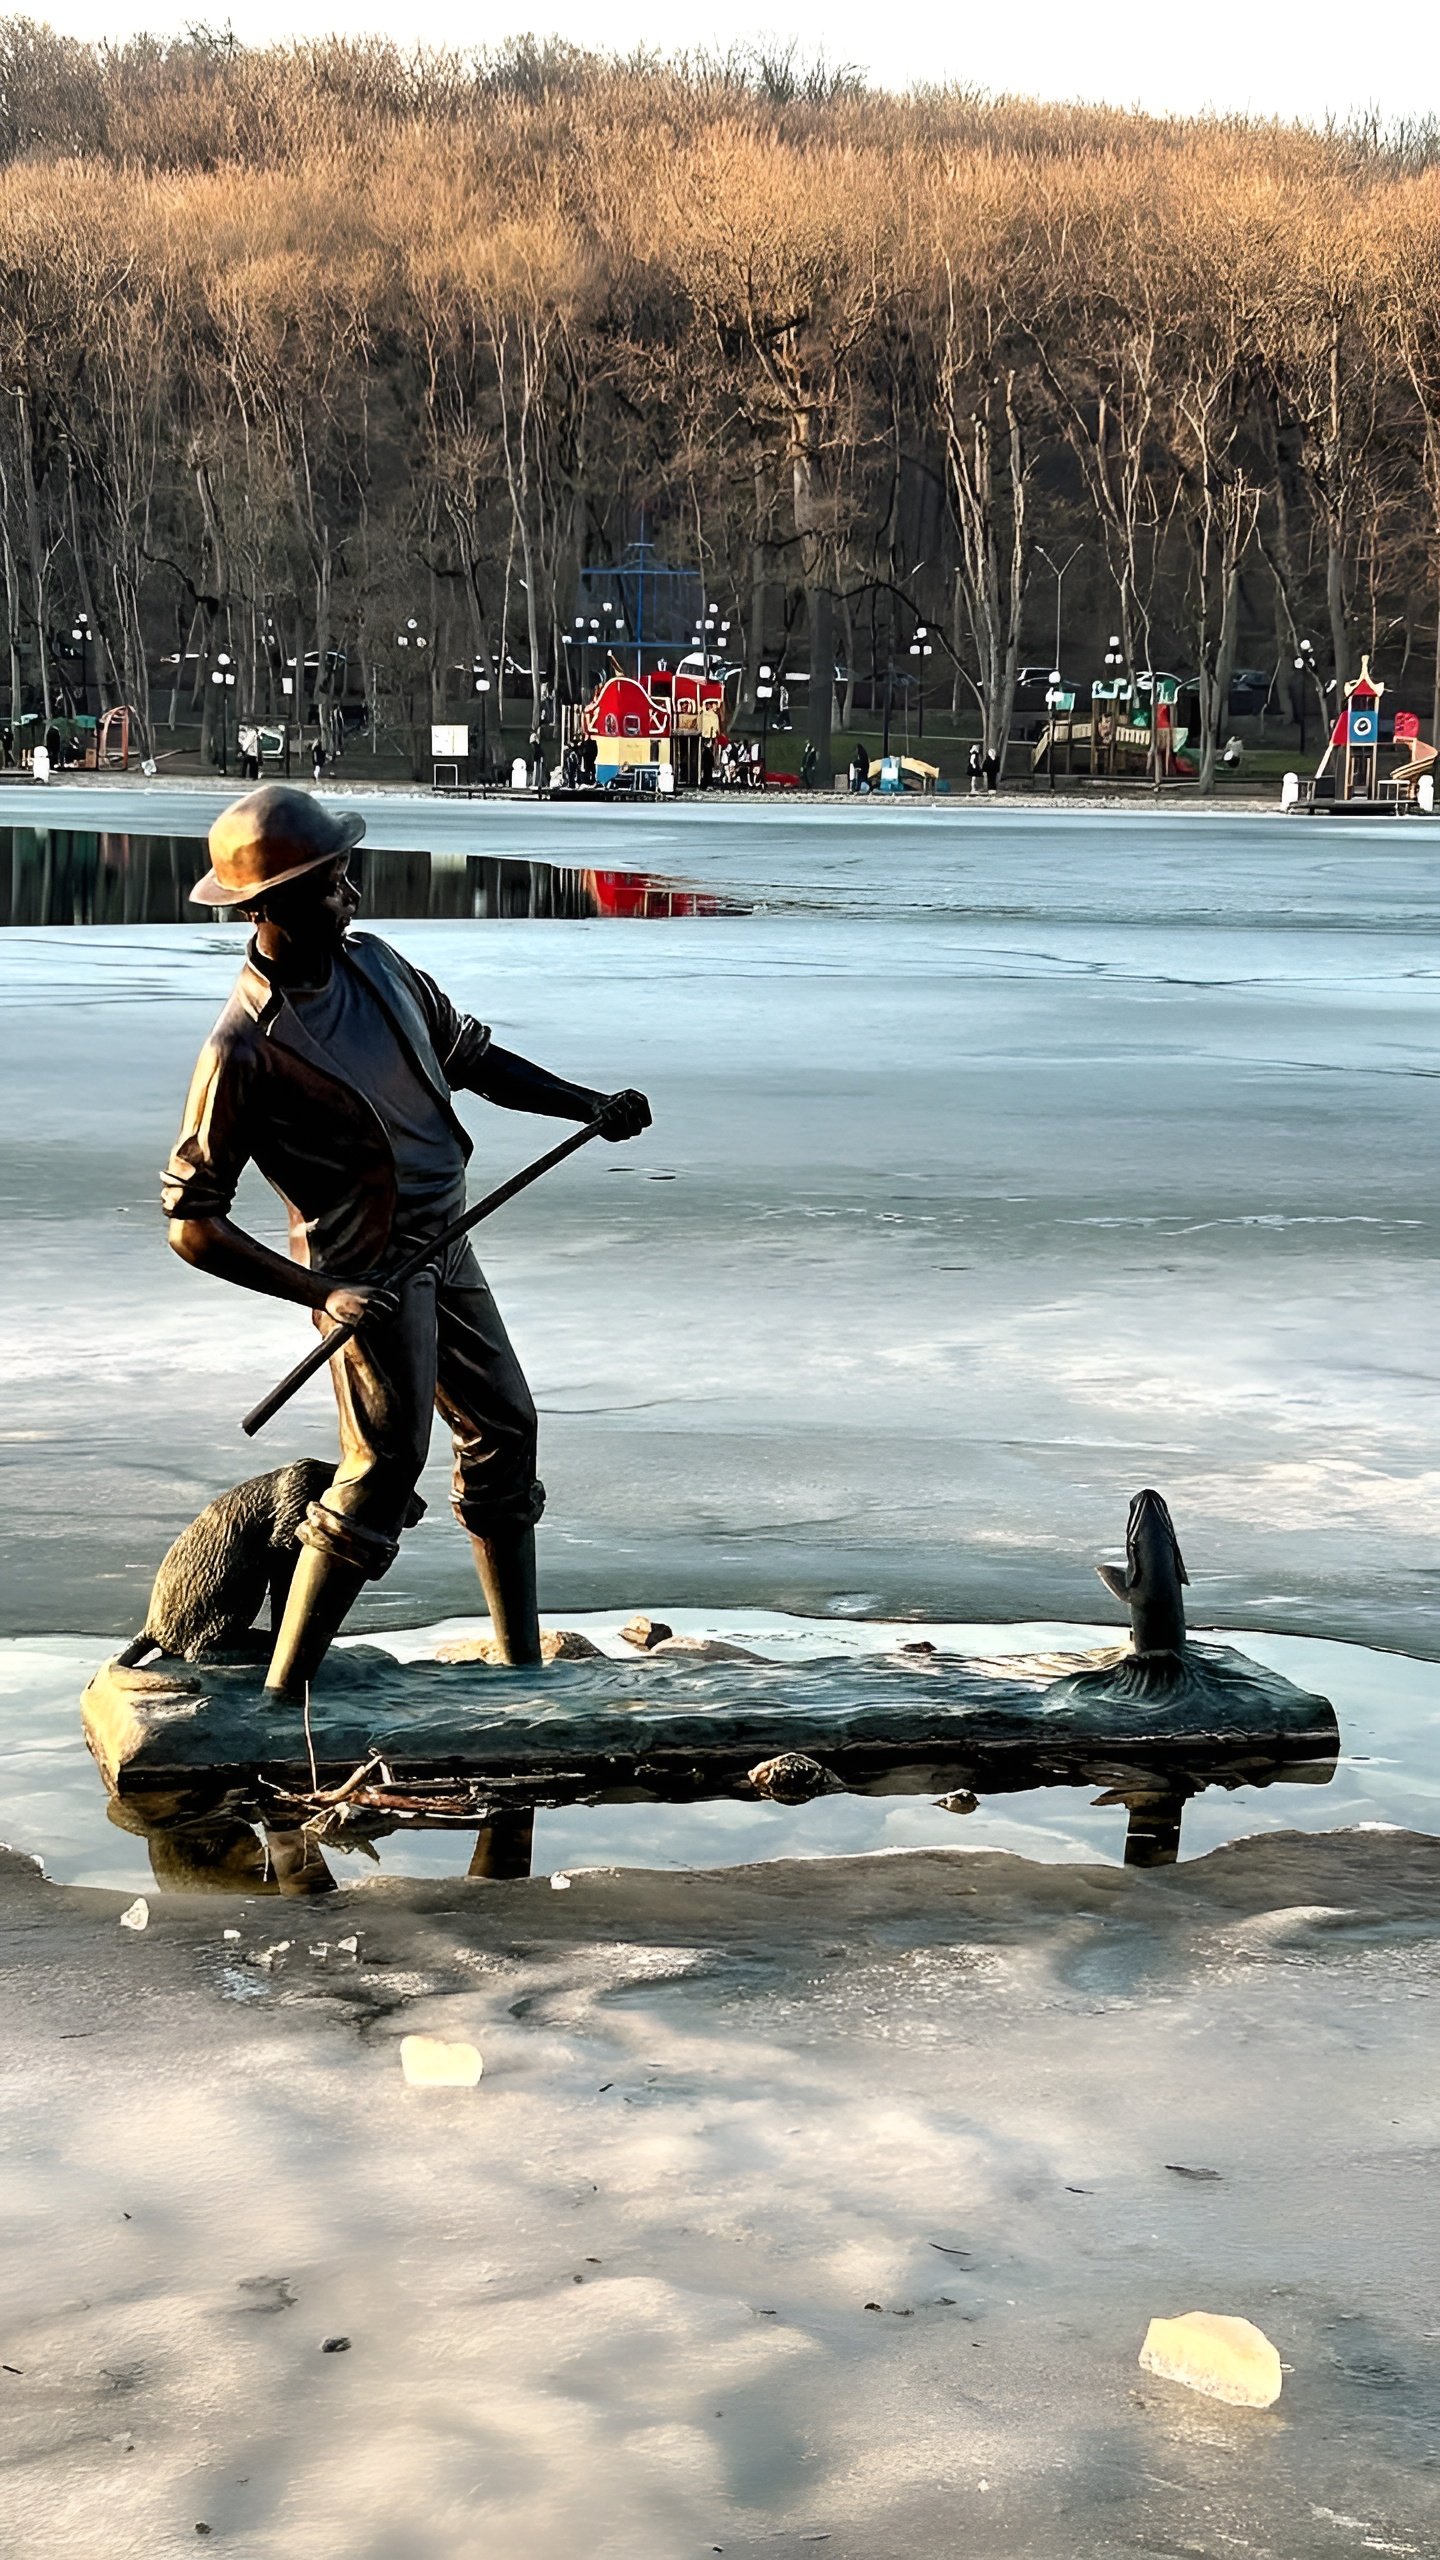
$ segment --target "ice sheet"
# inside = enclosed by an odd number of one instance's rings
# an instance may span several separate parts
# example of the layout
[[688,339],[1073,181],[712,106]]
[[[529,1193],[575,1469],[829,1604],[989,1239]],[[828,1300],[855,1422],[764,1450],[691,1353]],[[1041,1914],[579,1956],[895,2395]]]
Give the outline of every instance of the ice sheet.
[[[1437,1648],[1437,1331],[1431,1319],[1435,876],[1426,838],[1376,826],[1329,839],[1276,821],[839,811],[667,817],[667,863],[690,874],[845,893],[839,906],[685,924],[396,925],[392,935],[516,1045],[590,1080],[646,1084],[658,1123],[642,1146],[580,1158],[496,1222],[484,1256],[539,1393],[551,1511],[542,1535],[550,1609],[663,1601],[1005,1616],[1089,1613],[1092,1559],[1115,1551],[1129,1494],[1157,1481],[1178,1517],[1199,1617]],[[6,1205],[4,1623],[13,1630],[132,1631],[163,1545],[202,1499],[255,1467],[331,1443],[324,1381],[252,1448],[237,1418],[304,1344],[300,1318],[200,1280],[165,1254],[153,1198],[193,1054],[230,981],[241,935],[197,928],[9,934],[0,940]],[[436,1451],[428,1517],[366,1609],[369,1624],[399,1626],[467,1605],[467,1568]],[[476,841],[574,845],[574,813],[502,809],[430,816]],[[478,1181],[524,1160],[536,1130],[472,1104]],[[605,841],[620,861],[648,821],[631,813]],[[274,1235],[276,1206],[257,1185],[250,1210]]]

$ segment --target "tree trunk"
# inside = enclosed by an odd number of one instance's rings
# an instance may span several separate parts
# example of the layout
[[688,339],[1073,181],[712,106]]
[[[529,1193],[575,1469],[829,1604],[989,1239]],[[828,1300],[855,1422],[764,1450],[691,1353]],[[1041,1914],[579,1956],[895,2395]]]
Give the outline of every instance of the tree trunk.
[[769,494],[763,462],[757,459],[753,474],[754,508],[754,528],[750,551],[750,597],[746,657],[747,667],[745,689],[747,708],[753,712],[757,709],[755,689],[759,681],[759,668],[767,659],[767,621],[768,549],[765,532],[769,503]]
[[33,616],[37,633],[43,712],[47,726],[53,715],[53,698],[49,651],[47,561],[41,528],[38,491],[34,473],[30,409],[27,397],[22,391],[16,395],[19,429],[18,442],[21,465],[27,545],[31,578]]
[[1350,676],[1350,644],[1344,556],[1338,534],[1332,529],[1327,549],[1326,570],[1326,594],[1337,690],[1341,696]]
[[815,787],[827,789],[833,778],[832,739],[835,653],[834,648],[834,599],[828,587],[812,583],[807,592],[809,623],[809,694],[806,729],[815,760]]

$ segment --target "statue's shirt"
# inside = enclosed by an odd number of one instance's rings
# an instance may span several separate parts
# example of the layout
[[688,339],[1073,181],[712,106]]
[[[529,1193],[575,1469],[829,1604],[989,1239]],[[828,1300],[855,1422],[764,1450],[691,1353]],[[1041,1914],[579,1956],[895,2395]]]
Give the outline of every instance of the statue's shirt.
[[[374,1007],[379,1026],[358,1060],[330,1046],[318,1018],[308,1024],[271,977],[253,943],[226,1007],[200,1053],[187,1098],[184,1122],[164,1174],[161,1203],[168,1219],[227,1218],[245,1167],[251,1162],[287,1204],[292,1255],[326,1269],[356,1273],[376,1268],[388,1252],[399,1209],[396,1156],[378,1087],[407,1068],[403,1118],[422,1112],[417,1171],[422,1195],[441,1177],[436,1124],[448,1129],[455,1187],[472,1142],[450,1103],[456,1091],[483,1090],[490,1029],[459,1011],[431,978],[375,935],[352,931],[345,944],[345,979],[359,982]],[[337,1026],[349,991],[343,986],[332,997]]]
[[452,1120],[418,1074],[373,990],[343,953],[335,959],[327,985],[317,990],[290,989],[288,998],[305,1033],[331,1058],[339,1075],[370,1102],[382,1122],[394,1154],[397,1181],[396,1234],[428,1234],[464,1205],[465,1158]]

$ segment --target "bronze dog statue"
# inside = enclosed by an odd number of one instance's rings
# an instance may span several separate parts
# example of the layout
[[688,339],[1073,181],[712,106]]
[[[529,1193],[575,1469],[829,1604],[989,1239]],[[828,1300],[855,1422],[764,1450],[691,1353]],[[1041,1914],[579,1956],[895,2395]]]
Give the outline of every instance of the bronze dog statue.
[[247,1480],[215,1497],[175,1539],[156,1573],[144,1628],[118,1659],[131,1668],[153,1649],[191,1662],[230,1656],[258,1659],[268,1656],[273,1634],[254,1625],[268,1596],[272,1631],[280,1622],[297,1556],[296,1535],[310,1503],[318,1500],[332,1482],[334,1464],[308,1458]]

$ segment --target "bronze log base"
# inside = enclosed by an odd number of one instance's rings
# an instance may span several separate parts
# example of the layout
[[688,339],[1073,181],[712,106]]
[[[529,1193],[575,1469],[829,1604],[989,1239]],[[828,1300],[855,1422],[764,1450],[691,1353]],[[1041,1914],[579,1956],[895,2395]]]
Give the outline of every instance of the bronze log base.
[[109,1664],[89,1686],[84,1709],[88,1743],[128,1817],[194,1825],[215,1805],[308,1837],[318,1849],[356,1847],[406,1827],[479,1831],[473,1875],[495,1878],[528,1873],[536,1806],[719,1800],[801,1802],[829,1792],[952,1796],[959,1811],[983,1797],[1049,1786],[1095,1785],[1131,1815],[1127,1865],[1159,1865],[1178,1856],[1184,1802],[1202,1787],[1330,1781],[1340,1742],[1333,1708],[1228,1648],[1187,1643],[1181,1656],[1083,1656],[1044,1686],[1021,1666],[929,1655],[779,1666],[762,1661],[714,1663],[661,1654],[620,1662],[599,1656],[524,1673],[470,1662],[399,1661],[363,1645],[332,1656],[311,1695],[308,1734],[300,1708],[264,1695],[253,1667]]

